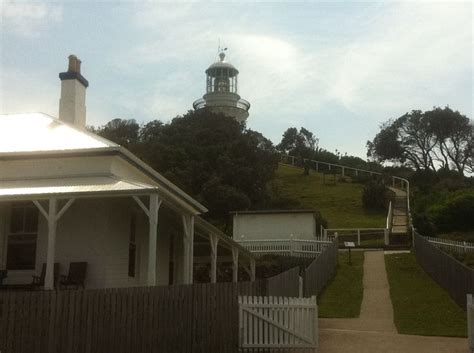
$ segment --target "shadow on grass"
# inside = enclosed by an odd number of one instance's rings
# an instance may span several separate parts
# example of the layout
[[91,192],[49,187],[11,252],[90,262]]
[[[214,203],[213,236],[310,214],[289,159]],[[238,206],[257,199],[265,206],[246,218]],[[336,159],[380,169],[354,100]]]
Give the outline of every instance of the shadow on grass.
[[450,298],[449,294],[429,277],[416,262],[415,256],[411,253],[385,255],[386,268],[390,287],[390,292],[394,313],[394,320],[399,334],[407,334],[433,336],[467,337],[466,313]]
[[351,256],[352,264],[349,264],[349,256],[348,252],[339,252],[339,262],[336,276],[333,279],[325,288],[318,299],[319,307],[319,316],[326,318],[353,318],[358,317],[360,313],[363,294],[363,272],[364,252],[360,251],[352,251]]

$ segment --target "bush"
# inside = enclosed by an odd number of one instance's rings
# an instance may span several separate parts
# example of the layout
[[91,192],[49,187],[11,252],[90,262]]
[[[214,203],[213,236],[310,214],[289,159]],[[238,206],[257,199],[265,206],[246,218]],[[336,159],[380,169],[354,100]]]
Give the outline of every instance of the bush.
[[362,201],[364,208],[372,210],[382,210],[386,209],[389,201],[389,190],[382,182],[378,181],[369,181],[364,187],[362,195]]
[[451,194],[441,201],[428,208],[427,213],[429,219],[435,226],[438,231],[462,231],[474,229],[474,190],[463,190]]

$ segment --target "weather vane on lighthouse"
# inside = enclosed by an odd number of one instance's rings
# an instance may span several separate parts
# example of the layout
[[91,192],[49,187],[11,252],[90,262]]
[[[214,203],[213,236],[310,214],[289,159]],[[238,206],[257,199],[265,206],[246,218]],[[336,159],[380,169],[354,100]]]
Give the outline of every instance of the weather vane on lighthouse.
[[195,110],[206,108],[215,113],[222,113],[233,118],[239,122],[245,122],[249,115],[250,103],[239,96],[237,87],[238,85],[238,77],[239,71],[229,62],[225,60],[226,56],[227,47],[222,48],[219,39],[218,54],[218,58],[216,62],[209,66],[209,68],[205,71],[206,75],[206,92],[202,98],[195,101],[193,104]]

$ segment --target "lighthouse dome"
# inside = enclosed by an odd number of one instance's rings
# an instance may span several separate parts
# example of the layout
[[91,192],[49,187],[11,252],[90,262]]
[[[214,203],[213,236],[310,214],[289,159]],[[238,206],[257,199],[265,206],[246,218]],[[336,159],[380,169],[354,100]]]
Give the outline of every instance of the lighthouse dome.
[[222,73],[221,69],[225,69],[229,71],[226,71],[228,77],[232,77],[238,75],[239,71],[229,62],[225,60],[225,53],[221,52],[219,55],[219,60],[216,62],[210,65],[206,71],[205,71],[207,75],[215,77],[216,76],[221,74]]

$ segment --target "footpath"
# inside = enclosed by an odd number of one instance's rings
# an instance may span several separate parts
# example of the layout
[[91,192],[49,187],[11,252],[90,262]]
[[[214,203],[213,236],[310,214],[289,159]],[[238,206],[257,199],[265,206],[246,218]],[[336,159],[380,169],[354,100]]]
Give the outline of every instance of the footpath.
[[466,338],[458,338],[404,335],[398,334],[393,321],[393,311],[389,291],[389,286],[386,271],[383,251],[369,251],[365,253],[363,283],[364,291],[361,312],[359,318],[347,319],[319,319],[320,335],[320,346],[319,353],[419,353],[468,353],[468,344]]

